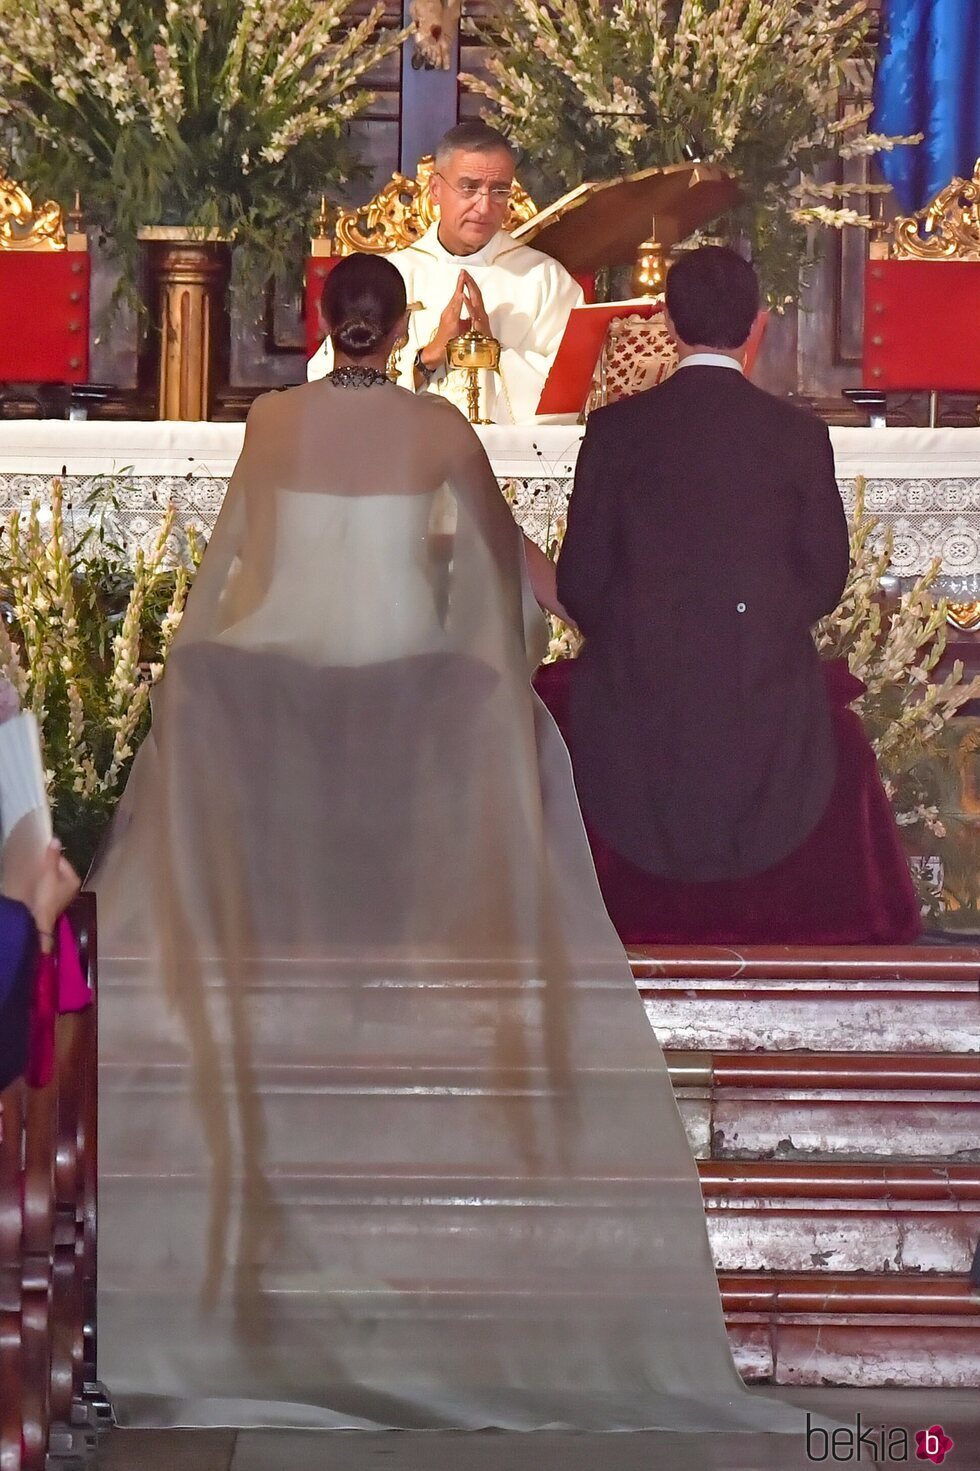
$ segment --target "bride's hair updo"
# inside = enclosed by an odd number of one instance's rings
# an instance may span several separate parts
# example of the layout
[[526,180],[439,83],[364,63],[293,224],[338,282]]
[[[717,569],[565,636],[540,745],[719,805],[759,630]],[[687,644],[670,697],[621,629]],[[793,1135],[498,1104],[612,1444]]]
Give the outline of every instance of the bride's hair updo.
[[395,266],[379,255],[355,254],[340,260],[327,277],[322,291],[321,308],[334,348],[354,359],[374,353],[406,312],[407,300],[403,278]]

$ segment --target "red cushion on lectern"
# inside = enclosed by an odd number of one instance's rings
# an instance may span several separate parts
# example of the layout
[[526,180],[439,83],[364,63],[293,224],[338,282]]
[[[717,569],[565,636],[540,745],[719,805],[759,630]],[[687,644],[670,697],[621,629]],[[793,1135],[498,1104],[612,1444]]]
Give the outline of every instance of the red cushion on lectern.
[[308,360],[317,351],[323,340],[323,331],[320,314],[320,301],[324,282],[329,273],[342,257],[334,256],[312,256],[307,259],[305,273],[304,316],[305,320],[306,352]]
[[914,390],[932,389],[956,392],[980,391],[980,262],[956,261],[874,260],[868,263],[865,280],[864,381],[867,388]]
[[0,380],[10,382],[45,382],[74,383],[89,379],[89,256],[85,251],[52,253],[0,252]]

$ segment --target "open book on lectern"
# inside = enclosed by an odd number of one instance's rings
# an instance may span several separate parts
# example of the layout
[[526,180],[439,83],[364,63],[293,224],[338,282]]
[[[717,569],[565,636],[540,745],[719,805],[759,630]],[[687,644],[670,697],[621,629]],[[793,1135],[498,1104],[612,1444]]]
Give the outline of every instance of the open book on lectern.
[[[665,312],[664,298],[635,298],[616,302],[589,304],[573,309],[537,406],[537,415],[580,414],[584,408],[594,381],[596,368],[610,324],[615,320],[632,317],[652,318]],[[761,311],[754,322],[746,344],[743,367],[747,377],[751,375],[769,319],[769,311]]]
[[610,323],[616,319],[634,316],[650,318],[664,312],[663,300],[646,297],[613,302],[588,304],[572,309],[564,334],[541,395],[536,411],[538,415],[578,414],[583,410],[593,383],[595,371]]

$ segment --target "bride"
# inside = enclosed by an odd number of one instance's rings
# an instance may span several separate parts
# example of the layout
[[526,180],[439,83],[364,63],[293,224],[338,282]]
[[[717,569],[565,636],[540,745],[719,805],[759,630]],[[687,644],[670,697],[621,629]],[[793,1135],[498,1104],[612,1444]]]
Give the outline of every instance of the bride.
[[476,434],[452,405],[387,381],[384,365],[406,322],[402,277],[381,258],[352,257],[334,268],[323,295],[337,363],[328,379],[258,399],[249,417],[243,449],[157,695],[152,723],[96,874],[101,946],[100,1368],[124,1425],[799,1430],[800,1415],[744,1388],[729,1354],[696,1173],[662,1057],[598,890],[562,740],[528,683],[542,624],[530,592],[554,607],[551,565],[516,529]]

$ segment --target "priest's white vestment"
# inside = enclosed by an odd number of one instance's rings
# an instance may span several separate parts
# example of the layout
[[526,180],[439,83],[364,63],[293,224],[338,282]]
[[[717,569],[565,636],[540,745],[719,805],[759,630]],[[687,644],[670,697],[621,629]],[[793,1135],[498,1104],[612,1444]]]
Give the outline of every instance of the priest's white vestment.
[[[439,241],[437,222],[415,244],[387,256],[405,278],[409,304],[420,303],[409,317],[409,340],[399,353],[399,382],[411,389],[414,385],[414,356],[435,336],[441,315],[455,291],[460,270],[468,271],[482,294],[492,331],[502,348],[499,374],[481,371],[481,409],[485,417],[498,424],[525,423],[535,418],[538,401],[571,311],[585,300],[580,286],[559,262],[533,248],[516,243],[506,231],[498,231],[482,250],[463,256],[452,255]],[[427,389],[450,399],[466,411],[466,373],[454,371],[440,374]],[[333,363],[329,341],[320,348],[307,365],[309,379],[324,377]]]

